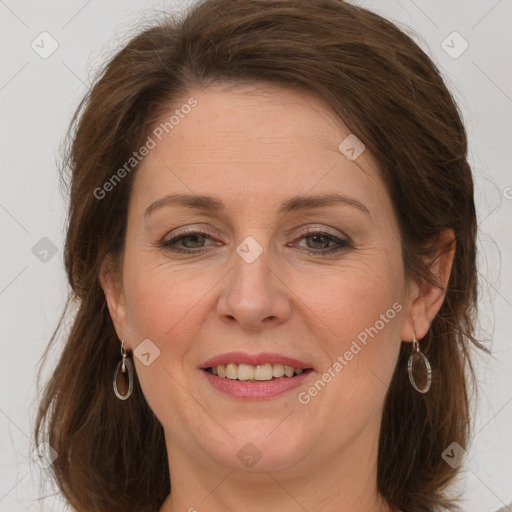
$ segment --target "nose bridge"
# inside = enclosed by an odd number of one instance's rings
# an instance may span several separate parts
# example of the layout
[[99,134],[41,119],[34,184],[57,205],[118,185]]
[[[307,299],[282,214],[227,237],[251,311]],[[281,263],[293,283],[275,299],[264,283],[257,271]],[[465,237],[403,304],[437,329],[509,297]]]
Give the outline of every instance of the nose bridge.
[[254,329],[270,322],[280,323],[288,318],[290,311],[287,294],[272,270],[272,255],[267,244],[265,248],[252,237],[247,237],[236,248],[236,252],[233,256],[233,269],[228,279],[227,284],[219,301],[218,310],[219,316],[225,320],[236,320],[245,327]]
[[269,289],[271,287],[270,278],[271,273],[269,267],[270,252],[268,248],[263,249],[254,239],[250,238],[243,241],[236,249],[236,255],[233,262],[234,266],[233,277],[233,285],[241,296],[240,298],[244,299],[252,295],[262,294],[266,295],[271,293]]

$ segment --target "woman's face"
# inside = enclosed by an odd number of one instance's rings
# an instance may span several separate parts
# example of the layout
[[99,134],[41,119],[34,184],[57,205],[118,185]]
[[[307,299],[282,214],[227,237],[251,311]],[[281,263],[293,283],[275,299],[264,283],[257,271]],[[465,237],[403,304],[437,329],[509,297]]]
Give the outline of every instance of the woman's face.
[[[372,155],[355,145],[348,129],[316,95],[268,85],[227,92],[219,86],[190,92],[197,104],[160,138],[137,169],[129,207],[120,294],[107,296],[118,335],[135,354],[135,366],[146,400],[164,427],[172,474],[175,461],[187,460],[203,469],[262,472],[289,470],[291,475],[326,470],[338,461],[376,463],[376,449],[384,400],[397,359],[401,339],[412,339],[409,321],[410,296],[404,274],[399,233],[391,202]],[[270,373],[283,374],[280,364],[310,369],[297,376],[267,379]],[[203,368],[229,364],[228,377],[216,376]]]

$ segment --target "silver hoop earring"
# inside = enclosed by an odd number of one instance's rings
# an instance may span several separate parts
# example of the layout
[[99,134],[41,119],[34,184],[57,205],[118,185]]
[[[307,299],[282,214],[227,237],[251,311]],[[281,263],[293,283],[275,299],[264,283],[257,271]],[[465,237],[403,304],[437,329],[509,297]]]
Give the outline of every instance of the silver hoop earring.
[[[134,371],[132,361],[127,357],[127,353],[124,344],[124,340],[122,340],[121,345],[121,352],[122,358],[117,364],[114,371],[113,378],[113,387],[115,395],[121,400],[127,400],[132,393],[133,389],[133,373]],[[121,394],[118,389],[117,384],[117,380],[120,366],[122,374],[128,373],[128,390],[126,394]]]
[[413,338],[413,352],[408,361],[408,369],[409,379],[413,387],[420,393],[425,393],[430,389],[432,372],[430,364],[427,358],[420,350],[418,341],[413,331],[414,340]]

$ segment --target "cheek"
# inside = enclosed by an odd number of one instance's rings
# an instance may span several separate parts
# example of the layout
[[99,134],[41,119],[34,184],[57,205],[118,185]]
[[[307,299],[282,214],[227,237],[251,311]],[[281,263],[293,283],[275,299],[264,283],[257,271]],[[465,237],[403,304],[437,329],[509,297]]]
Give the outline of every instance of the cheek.
[[[338,266],[303,269],[299,267],[285,272],[283,276],[289,287],[283,290],[278,280],[273,281],[277,292],[286,294],[298,316],[289,318],[290,329],[297,323],[315,324],[329,338],[334,337],[334,345],[343,344],[374,324],[396,302],[402,300],[403,280],[400,264],[400,254],[392,255],[379,251],[364,258],[357,255],[346,259]],[[135,344],[146,338],[162,343],[172,338],[172,351],[186,347],[186,340],[200,329],[202,323],[215,307],[215,301],[220,292],[230,292],[222,289],[222,278],[226,273],[226,267],[202,270],[189,263],[178,265],[160,260],[156,263],[156,258],[131,252],[126,256],[124,271],[127,312]],[[319,342],[323,338],[312,332]]]
[[291,287],[303,306],[302,315],[306,315],[311,319],[317,318],[318,325],[332,341],[332,348],[337,350],[337,344],[341,350],[345,344],[376,323],[380,331],[399,331],[398,313],[403,309],[404,293],[404,278],[399,264],[390,264],[389,260],[374,258],[370,265],[354,260],[344,267],[312,275],[303,273],[297,275]]
[[[349,423],[357,430],[359,423],[377,413],[382,404],[395,367],[401,342],[401,321],[404,304],[403,286],[404,280],[400,264],[390,264],[376,258],[371,266],[350,265],[350,271],[333,272],[330,279],[302,281],[300,288],[297,281],[294,291],[304,300],[303,312],[310,320],[310,329],[326,356],[319,377],[326,385],[320,384],[311,390],[311,408],[306,410],[313,416],[317,413],[329,422]],[[347,409],[351,411],[350,419],[346,417]]]
[[[202,301],[208,298],[207,290],[212,289],[216,281],[212,277],[211,284],[208,276],[204,274],[193,276],[190,272],[148,262],[142,264],[140,258],[135,266],[128,258],[125,263],[126,267],[125,290],[127,313],[134,347],[144,340],[149,338],[160,350],[157,360],[149,366],[145,366],[135,357],[134,359],[137,375],[146,399],[159,418],[166,418],[170,402],[176,410],[180,408],[194,410],[193,404],[187,402],[187,394],[182,393],[183,372],[189,372],[194,366],[192,358],[194,347],[193,340],[198,339],[204,320]],[[179,421],[174,417],[173,422]]]
[[201,309],[201,299],[209,288],[208,279],[205,275],[201,278],[182,275],[169,269],[165,270],[147,268],[142,272],[134,272],[126,287],[127,305],[127,311],[134,336],[141,339],[135,339],[136,344],[144,338],[153,339],[160,347],[166,340],[173,339],[171,347],[165,346],[175,351],[186,345],[187,329],[197,326],[196,322]]
[[204,265],[185,262],[170,261],[161,254],[137,249],[133,247],[131,252],[127,251],[124,266],[124,274],[126,305],[130,332],[135,346],[147,338],[156,344],[160,351],[159,366],[181,372],[190,372],[197,364],[197,341],[205,338],[204,331],[209,328],[208,320],[214,318],[216,297],[223,284],[222,278],[229,270],[229,266],[205,269]]
[[366,282],[355,280],[333,285],[320,296],[311,308],[320,321],[315,322],[319,330],[316,340],[328,357],[323,370],[328,371],[336,360],[342,364],[340,375],[333,387],[343,391],[345,399],[357,407],[361,396],[370,397],[375,394],[376,400],[380,394],[376,387],[389,382],[396,363],[397,353],[400,344],[401,318],[402,305],[400,295],[382,283],[378,286],[372,287],[370,293]]

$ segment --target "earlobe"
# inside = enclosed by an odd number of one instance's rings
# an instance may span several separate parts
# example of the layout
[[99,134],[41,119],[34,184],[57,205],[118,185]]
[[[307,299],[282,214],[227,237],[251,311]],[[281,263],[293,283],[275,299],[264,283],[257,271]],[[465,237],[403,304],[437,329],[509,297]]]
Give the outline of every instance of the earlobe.
[[412,285],[409,297],[409,319],[404,323],[402,331],[402,340],[412,341],[414,331],[418,339],[423,338],[427,333],[433,320],[439,311],[445,299],[452,268],[456,247],[455,237],[453,230],[449,229],[442,232],[439,237],[437,254],[434,260],[430,265],[430,269],[435,280],[436,284],[426,281]]
[[114,264],[110,255],[107,255],[102,262],[98,278],[106,299],[108,310],[119,340],[127,338],[126,319],[126,310],[122,285],[122,279]]

